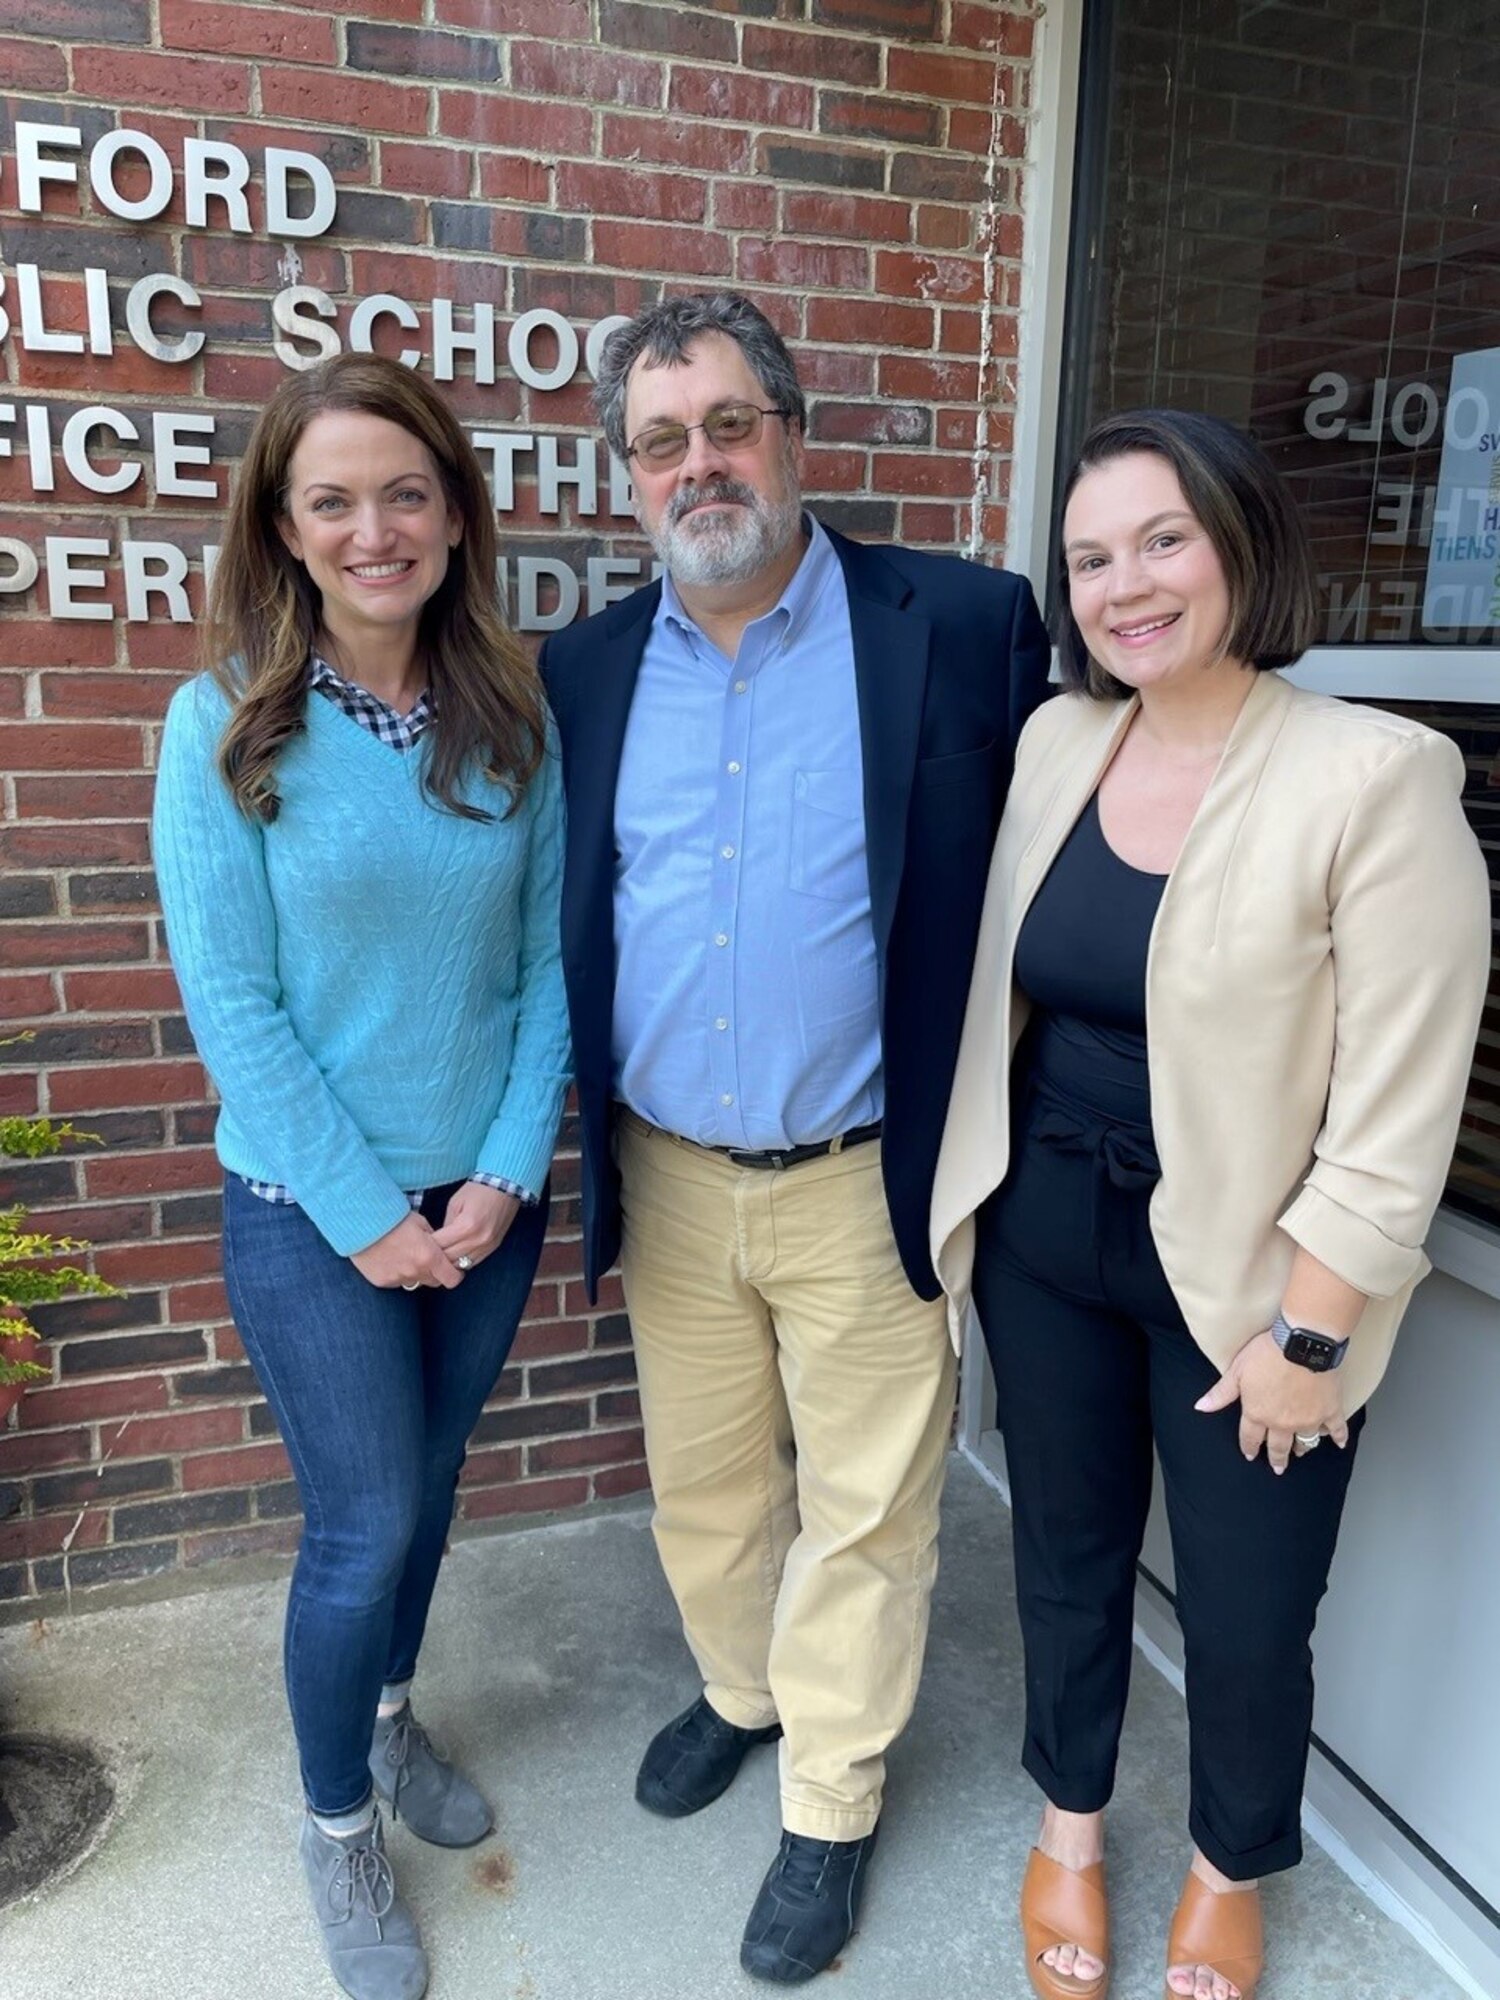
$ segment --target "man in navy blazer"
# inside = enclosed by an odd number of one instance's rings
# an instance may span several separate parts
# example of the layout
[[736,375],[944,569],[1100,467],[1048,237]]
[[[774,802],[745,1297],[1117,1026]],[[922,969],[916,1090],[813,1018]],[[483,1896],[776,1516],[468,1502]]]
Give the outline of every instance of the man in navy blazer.
[[630,464],[638,513],[666,574],[616,606],[548,640],[541,664],[561,740],[568,813],[563,945],[582,1127],[585,1274],[589,1289],[620,1255],[638,1362],[658,1547],[704,1690],[646,1749],[636,1797],[656,1813],[685,1817],[721,1794],[754,1744],[780,1737],[783,1838],[745,1929],[740,1962],[755,1976],[790,1984],[823,1970],[852,1930],[876,1833],[887,1748],[908,1718],[920,1667],[956,1367],[926,1240],[932,1180],[953,1075],[991,849],[1022,724],[1046,692],[1049,644],[1025,580],[951,558],[848,541],[804,512],[799,494],[806,406],[787,347],[749,300],[729,293],[668,300],[641,313],[606,344],[595,397],[611,448]]

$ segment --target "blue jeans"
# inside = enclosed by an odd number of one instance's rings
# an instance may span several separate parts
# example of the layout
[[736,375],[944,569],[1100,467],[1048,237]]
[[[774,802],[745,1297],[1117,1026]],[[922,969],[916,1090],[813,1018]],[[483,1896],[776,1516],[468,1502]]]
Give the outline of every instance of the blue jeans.
[[[378,1289],[331,1249],[300,1207],[267,1203],[232,1175],[225,1178],[224,1271],[233,1317],[291,1457],[306,1522],[289,1594],[284,1645],[285,1674],[307,1802],[313,1811],[334,1816],[358,1808],[371,1790],[367,1759],[381,1686],[413,1674],[445,1542],[468,1437],[509,1353],[540,1255],[548,1204],[520,1210],[501,1246],[452,1289]],[[437,1227],[452,1187],[430,1190],[422,1212]]]

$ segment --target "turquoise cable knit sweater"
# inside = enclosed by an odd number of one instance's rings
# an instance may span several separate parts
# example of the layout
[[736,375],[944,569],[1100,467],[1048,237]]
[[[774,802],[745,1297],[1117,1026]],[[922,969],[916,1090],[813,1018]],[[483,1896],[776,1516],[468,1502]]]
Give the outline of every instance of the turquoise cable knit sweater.
[[[276,767],[282,809],[270,826],[246,818],[232,800],[214,761],[230,705],[213,681],[201,676],[177,691],[165,724],[152,839],[171,953],[196,1045],[223,1098],[215,1145],[225,1168],[252,1179],[284,1183],[334,1249],[345,1256],[367,1247],[409,1213],[404,1190],[461,1180],[478,1169],[540,1191],[551,1159],[569,1074],[569,1043],[558,934],[564,814],[555,742],[513,819],[474,823],[433,807],[418,782],[432,738],[398,753],[324,699],[308,697],[305,732],[284,749]],[[504,790],[475,774],[464,794],[475,805],[504,810]]]

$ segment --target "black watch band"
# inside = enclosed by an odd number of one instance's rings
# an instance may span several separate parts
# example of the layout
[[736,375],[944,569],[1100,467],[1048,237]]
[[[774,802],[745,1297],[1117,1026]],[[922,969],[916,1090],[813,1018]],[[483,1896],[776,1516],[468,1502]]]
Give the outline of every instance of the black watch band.
[[1327,1372],[1340,1367],[1350,1344],[1349,1339],[1337,1340],[1312,1330],[1292,1325],[1281,1312],[1277,1313],[1270,1330],[1284,1358],[1315,1373]]

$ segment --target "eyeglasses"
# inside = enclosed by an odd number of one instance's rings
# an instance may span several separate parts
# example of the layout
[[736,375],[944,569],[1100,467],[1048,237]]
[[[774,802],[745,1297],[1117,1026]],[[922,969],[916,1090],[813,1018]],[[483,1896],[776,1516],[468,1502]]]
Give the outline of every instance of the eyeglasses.
[[729,453],[751,448],[760,440],[765,416],[789,417],[789,412],[779,408],[766,408],[735,402],[712,411],[700,424],[686,425],[667,423],[644,429],[627,445],[626,458],[639,458],[652,469],[665,470],[680,464],[687,454],[689,439],[693,431],[702,430],[710,444]]

